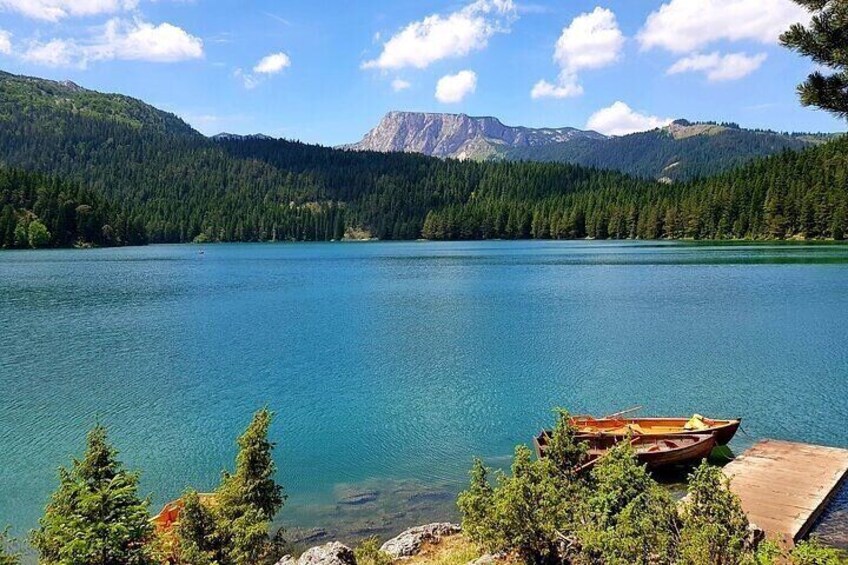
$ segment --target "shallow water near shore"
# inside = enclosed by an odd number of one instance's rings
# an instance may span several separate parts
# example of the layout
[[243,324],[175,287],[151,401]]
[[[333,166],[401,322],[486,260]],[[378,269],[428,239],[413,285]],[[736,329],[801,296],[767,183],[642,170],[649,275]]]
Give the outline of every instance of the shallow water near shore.
[[[235,440],[256,408],[268,404],[278,415],[273,431],[281,479],[290,495],[279,521],[306,541],[394,533],[407,526],[455,516],[454,499],[476,454],[495,466],[507,466],[513,448],[551,421],[551,408],[560,404],[578,412],[605,413],[644,404],[644,414],[743,416],[744,430],[731,445],[738,454],[758,438],[771,437],[848,447],[848,245],[722,245],[621,242],[524,242],[418,243],[205,245],[175,246],[79,251],[0,252],[0,526],[9,522],[18,535],[33,527],[57,481],[56,469],[82,450],[85,432],[97,421],[106,424],[127,465],[142,470],[142,492],[151,493],[155,508],[190,486],[210,490],[235,456]],[[848,547],[848,492],[843,492],[818,529],[826,540]]]

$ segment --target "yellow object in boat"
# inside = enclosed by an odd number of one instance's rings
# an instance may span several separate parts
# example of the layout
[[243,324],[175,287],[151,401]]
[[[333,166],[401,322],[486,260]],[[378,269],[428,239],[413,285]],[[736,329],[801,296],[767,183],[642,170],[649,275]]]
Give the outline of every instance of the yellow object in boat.
[[709,429],[710,427],[704,420],[703,416],[699,414],[694,414],[692,418],[688,420],[684,426],[684,429],[688,431],[703,431]]

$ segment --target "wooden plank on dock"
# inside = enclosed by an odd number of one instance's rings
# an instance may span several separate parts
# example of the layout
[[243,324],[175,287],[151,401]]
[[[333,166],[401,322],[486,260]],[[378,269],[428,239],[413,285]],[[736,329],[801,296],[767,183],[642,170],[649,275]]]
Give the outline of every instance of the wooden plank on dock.
[[828,504],[848,477],[848,449],[844,449],[775,440],[762,440],[724,467],[724,472],[731,480],[731,489],[741,500],[742,506],[751,522],[764,529],[771,538],[789,544],[796,543],[806,536]]

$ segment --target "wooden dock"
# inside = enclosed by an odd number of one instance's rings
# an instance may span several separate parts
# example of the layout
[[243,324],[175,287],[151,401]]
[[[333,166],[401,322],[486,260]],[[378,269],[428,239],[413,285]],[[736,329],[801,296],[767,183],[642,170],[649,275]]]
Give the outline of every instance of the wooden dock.
[[750,522],[763,529],[770,538],[790,547],[806,536],[830,501],[837,493],[848,477],[848,449],[842,449],[776,440],[762,440],[724,467],[724,471],[731,479],[731,490],[738,495]]

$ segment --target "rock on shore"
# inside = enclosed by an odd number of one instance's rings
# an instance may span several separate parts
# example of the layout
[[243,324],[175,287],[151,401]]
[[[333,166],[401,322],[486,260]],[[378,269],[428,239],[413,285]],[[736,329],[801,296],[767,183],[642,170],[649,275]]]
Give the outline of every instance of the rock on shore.
[[396,537],[386,542],[382,545],[381,550],[389,555],[392,559],[396,559],[413,556],[420,551],[422,544],[427,543],[438,543],[442,537],[458,534],[461,530],[459,525],[448,523],[435,523],[408,529]]
[[[461,529],[459,525],[448,523],[434,523],[416,527],[407,530],[382,545],[381,550],[387,554],[393,559],[402,559],[418,554],[425,543],[438,543],[442,538],[460,533]],[[278,561],[275,565],[356,565],[356,560],[353,550],[349,547],[338,542],[333,542],[313,547],[296,559],[290,555],[286,555]],[[491,565],[482,563],[478,565]]]
[[338,542],[332,542],[327,544],[314,547],[306,551],[299,559],[295,560],[292,556],[288,555],[279,560],[276,565],[355,565],[356,562],[353,550],[345,545]]

